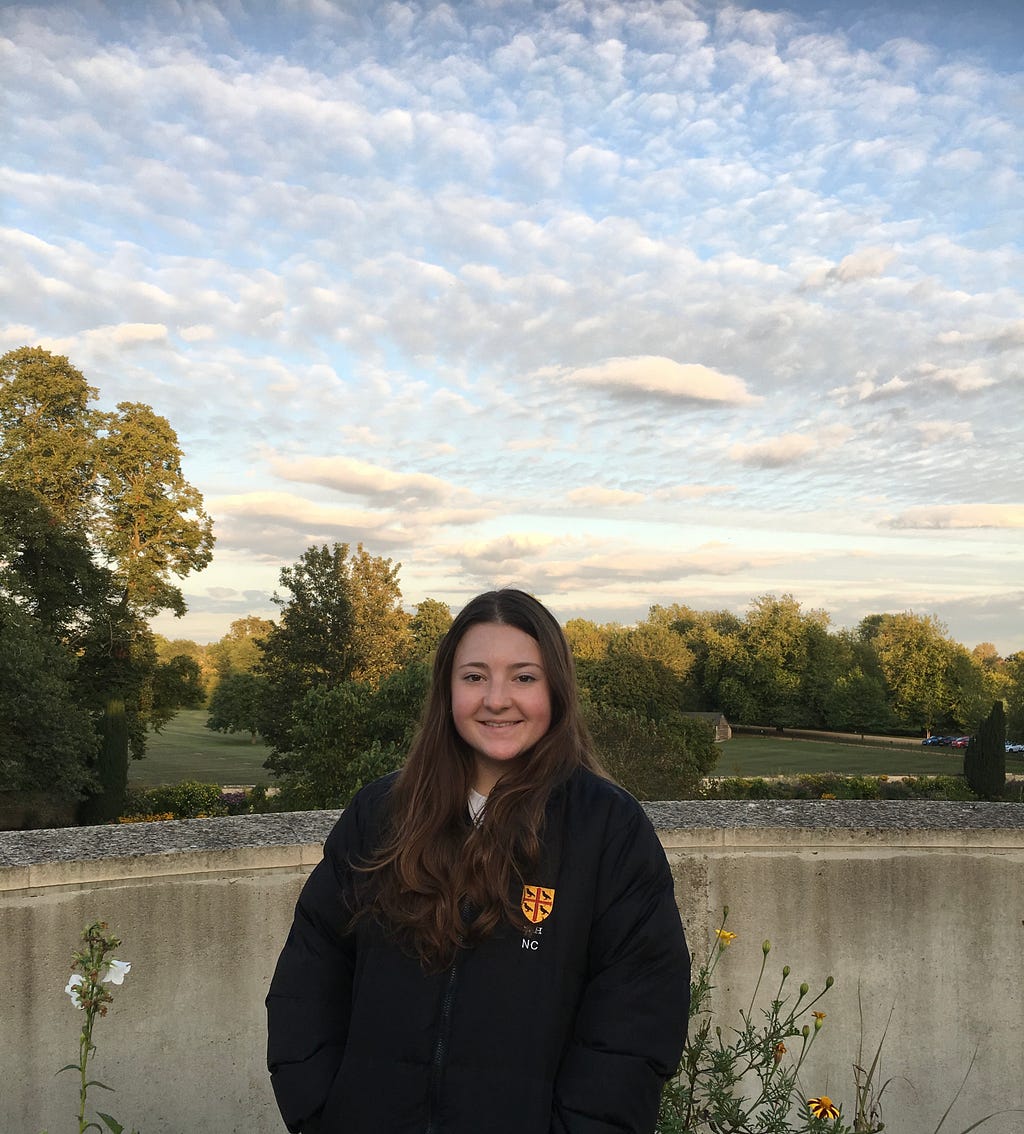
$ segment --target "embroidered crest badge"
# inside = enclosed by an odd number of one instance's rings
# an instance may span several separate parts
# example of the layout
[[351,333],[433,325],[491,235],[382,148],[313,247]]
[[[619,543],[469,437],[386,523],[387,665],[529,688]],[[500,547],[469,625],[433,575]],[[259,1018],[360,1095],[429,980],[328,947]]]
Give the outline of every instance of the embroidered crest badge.
[[555,897],[555,889],[539,886],[524,885],[521,906],[523,913],[531,923],[538,924],[546,919],[552,911]]

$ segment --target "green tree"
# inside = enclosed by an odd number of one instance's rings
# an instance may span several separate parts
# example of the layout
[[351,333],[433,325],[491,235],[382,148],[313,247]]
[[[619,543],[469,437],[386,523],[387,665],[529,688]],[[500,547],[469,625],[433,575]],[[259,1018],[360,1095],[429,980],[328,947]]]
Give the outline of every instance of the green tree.
[[0,592],[9,596],[57,640],[67,644],[86,626],[96,610],[102,606],[111,593],[111,574],[94,561],[93,552],[84,533],[64,524],[46,501],[26,489],[13,487],[0,479]]
[[81,800],[96,785],[93,768],[98,747],[98,735],[90,712],[79,700],[75,684],[75,659],[39,622],[8,597],[0,593],[0,736],[0,790],[20,792],[45,791],[67,801]]
[[946,685],[948,699],[944,708],[946,719],[955,728],[972,731],[980,724],[993,700],[989,695],[993,684],[982,664],[959,643],[951,643],[947,662]]
[[613,628],[600,626],[592,621],[580,617],[566,622],[564,632],[574,658],[578,661],[599,661],[606,657]]
[[695,661],[689,675],[689,684],[694,692],[694,709],[708,711],[722,711],[734,722],[754,721],[754,703],[745,685],[737,677],[749,664],[743,634],[743,622],[730,612],[684,612],[685,608],[672,607],[678,613],[671,624],[682,636]]
[[584,698],[585,719],[601,763],[612,777],[639,800],[681,800],[699,797],[702,779],[711,771],[717,759],[712,728],[705,721],[696,719],[677,719],[659,724],[635,712],[615,708]]
[[261,655],[260,643],[274,628],[274,621],[250,615],[231,622],[227,633],[218,641],[208,646],[206,652],[211,661],[218,681],[231,674],[250,673],[257,668]]
[[297,808],[339,807],[345,805],[362,785],[401,766],[419,722],[430,679],[430,668],[425,662],[413,661],[387,675],[376,688],[364,682],[345,681],[328,688],[321,685],[307,692],[299,705],[287,764],[279,780],[284,805]]
[[624,712],[633,712],[657,723],[690,708],[685,701],[685,686],[683,681],[662,662],[634,653],[623,645],[615,645],[605,658],[595,661],[580,661],[577,667],[580,684],[594,702]]
[[371,706],[369,733],[373,740],[397,749],[403,754],[408,751],[419,722],[430,684],[430,665],[424,661],[414,660],[386,676],[375,691]]
[[352,675],[355,680],[365,682],[375,689],[385,676],[401,666],[410,656],[412,637],[408,617],[404,610],[398,576],[400,566],[389,559],[371,555],[360,543],[350,557],[350,595],[352,604],[354,660]]
[[859,629],[860,637],[871,645],[886,684],[889,702],[903,726],[929,733],[934,725],[946,716],[952,701],[949,682],[950,668],[955,644],[948,638],[945,626],[932,615],[919,615],[909,611],[895,614],[872,615],[861,621]]
[[997,799],[1004,793],[1006,784],[1006,721],[1003,702],[996,701],[987,717],[983,720],[976,734],[972,736],[964,755],[964,775],[971,790],[980,797],[988,799]]
[[290,592],[290,597],[273,596],[281,611],[280,620],[262,640],[262,656],[256,671],[267,679],[265,705],[260,731],[274,749],[266,765],[277,775],[288,773],[295,744],[293,733],[299,721],[299,704],[316,687],[332,688],[346,681],[364,682],[372,688],[407,659],[412,640],[407,617],[402,609],[397,566],[389,559],[371,556],[359,545],[351,555],[347,543],[310,547],[293,566],[281,569],[280,584]]
[[47,503],[61,525],[74,529],[88,529],[95,506],[94,492],[95,418],[88,405],[99,393],[67,359],[39,348],[23,347],[0,356],[0,480],[10,489],[22,490]]
[[212,730],[226,733],[245,732],[250,734],[252,744],[256,742],[259,734],[264,701],[264,687],[266,679],[249,672],[234,672],[226,675],[219,681],[210,698],[209,711],[206,727]]
[[829,617],[822,611],[802,612],[799,604],[790,593],[780,597],[768,594],[755,599],[746,618],[743,632],[747,664],[745,672],[737,675],[745,683],[756,714],[755,723],[765,723],[780,728],[811,724],[811,713],[807,705],[808,685],[810,680],[812,635],[820,647]]
[[416,612],[410,621],[410,631],[412,638],[412,656],[423,661],[431,658],[453,621],[450,608],[447,603],[431,598],[426,598],[416,606]]
[[[64,606],[65,631],[75,630],[74,652],[78,659],[77,689],[112,720],[100,728],[109,747],[125,740],[123,772],[109,778],[107,813],[116,813],[118,785],[126,778],[129,747],[135,756],[144,752],[146,725],[157,704],[152,692],[157,659],[146,617],[166,608],[181,615],[185,608],[180,590],[171,580],[208,565],[213,550],[212,520],[203,512],[201,495],[183,479],[178,441],[167,421],[142,404],[121,403],[113,414],[88,408],[98,393],[66,359],[39,348],[25,347],[0,357],[0,482],[19,499],[49,510],[61,537],[93,550],[97,560],[90,587],[103,569],[105,593],[84,595],[77,610]],[[52,555],[42,561],[23,555],[22,581],[36,570],[29,586],[41,611],[46,605],[40,596],[56,594],[51,585],[86,576],[76,568],[63,576],[54,572]],[[26,503],[22,530],[27,533],[34,525]],[[45,617],[52,625],[61,599]]]
[[210,564],[214,542],[211,518],[205,513],[201,494],[185,480],[181,465],[182,454],[176,434],[167,421],[145,404],[121,402],[116,413],[100,415],[95,449],[98,490],[101,506],[92,533],[112,569],[129,610],[148,617],[167,609],[180,617],[187,610],[180,588],[171,581],[171,576],[181,578]]
[[1006,718],[1007,735],[1013,740],[1024,743],[1024,651],[1009,656],[1004,662]]
[[154,716],[160,718],[162,724],[167,722],[181,709],[199,709],[207,697],[200,664],[194,657],[180,654],[165,662],[157,662],[153,682]]

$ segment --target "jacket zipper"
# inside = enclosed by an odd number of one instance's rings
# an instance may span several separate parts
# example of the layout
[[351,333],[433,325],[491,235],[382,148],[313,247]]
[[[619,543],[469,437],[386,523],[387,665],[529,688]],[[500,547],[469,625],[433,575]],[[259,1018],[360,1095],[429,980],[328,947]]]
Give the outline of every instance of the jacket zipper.
[[448,971],[447,983],[441,1009],[438,1032],[432,1059],[428,1100],[428,1119],[426,1134],[438,1134],[437,1117],[440,1101],[440,1092],[442,1075],[447,1054],[450,1018],[454,996],[457,973],[457,958]]
[[[451,1013],[455,992],[458,966],[461,952],[457,952],[448,971],[446,988],[442,1002],[437,1035],[432,1059],[428,1097],[428,1118],[426,1134],[440,1134],[437,1116],[440,1104],[442,1077],[447,1056]],[[464,922],[469,925],[476,913],[468,899],[464,899],[460,904],[460,913]],[[460,936],[459,943],[460,950],[464,940]]]

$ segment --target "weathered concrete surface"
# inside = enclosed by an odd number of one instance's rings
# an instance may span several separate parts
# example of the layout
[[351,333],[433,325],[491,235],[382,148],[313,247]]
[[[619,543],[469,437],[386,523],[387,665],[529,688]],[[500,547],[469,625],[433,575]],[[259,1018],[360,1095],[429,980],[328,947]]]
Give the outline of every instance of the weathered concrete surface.
[[[762,994],[774,994],[782,964],[793,966],[788,988],[808,980],[814,993],[831,972],[837,984],[816,1006],[828,1016],[800,1075],[807,1095],[826,1093],[852,1106],[851,1074],[859,1040],[858,989],[869,1056],[894,1005],[882,1067],[884,1078],[897,1077],[886,1093],[888,1128],[896,1134],[931,1134],[977,1048],[976,1067],[944,1129],[954,1134],[999,1105],[1024,1104],[1024,990],[1024,806],[990,804],[810,801],[649,804],[677,880],[679,903],[695,954],[707,951],[723,905],[730,906],[728,927],[739,935],[722,958],[714,981],[723,1025],[737,1024],[758,976],[765,937],[772,942]],[[8,966],[0,988],[0,1133],[70,1130],[76,1090],[71,1073],[55,1078],[54,1070],[75,1057],[80,1016],[62,991],[72,949],[84,924],[101,917],[125,940],[119,954],[134,965],[107,1018],[97,1024],[95,1076],[118,1089],[93,1101],[146,1134],[268,1134],[281,1130],[264,1069],[264,995],[297,893],[338,813],[312,813],[80,829],[0,833],[0,925]],[[1022,1134],[1024,1113],[997,1118],[982,1128],[991,1134]]]

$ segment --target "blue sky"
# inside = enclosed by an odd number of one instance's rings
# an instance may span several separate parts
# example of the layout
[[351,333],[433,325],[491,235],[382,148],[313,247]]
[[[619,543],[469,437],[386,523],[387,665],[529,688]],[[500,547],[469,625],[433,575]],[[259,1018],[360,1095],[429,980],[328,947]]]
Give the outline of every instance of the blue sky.
[[165,634],[212,641],[242,614],[269,614],[279,571],[313,542],[348,541],[399,561],[407,604],[435,596],[455,606],[490,585],[520,584],[549,602],[559,616],[633,622],[657,602],[742,612],[756,595],[787,592],[847,627],[869,612],[936,613],[965,646],[992,640],[1004,654],[1024,647],[1024,289],[1022,153],[1024,26],[1012,3],[716,3],[568,0],[366,4],[322,0],[114,3],[0,5],[0,59],[7,82],[0,349],[39,344],[72,358],[108,403],[147,401],[179,431],[188,478],[203,492],[219,538],[213,565],[184,582],[190,614],[154,624]]

